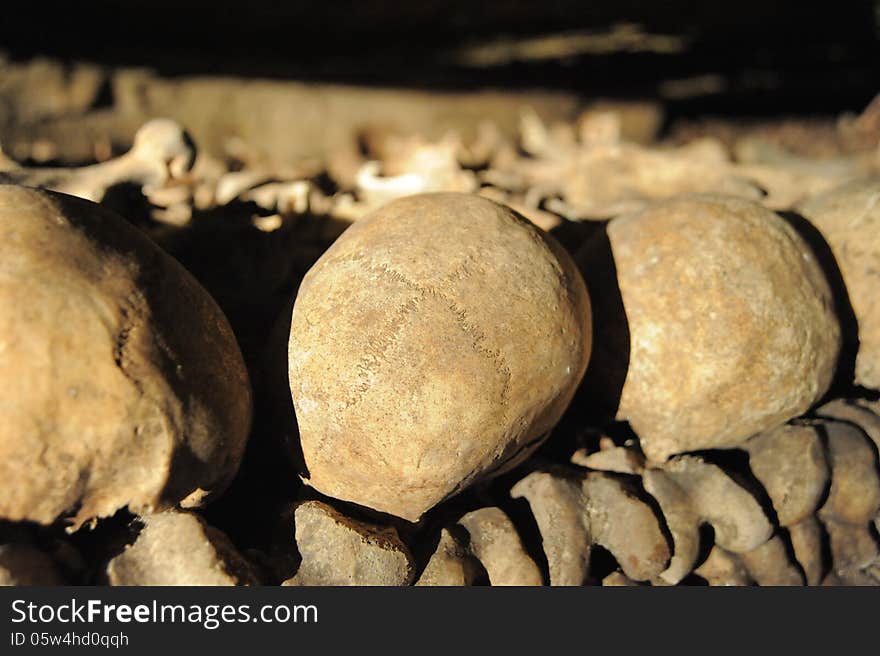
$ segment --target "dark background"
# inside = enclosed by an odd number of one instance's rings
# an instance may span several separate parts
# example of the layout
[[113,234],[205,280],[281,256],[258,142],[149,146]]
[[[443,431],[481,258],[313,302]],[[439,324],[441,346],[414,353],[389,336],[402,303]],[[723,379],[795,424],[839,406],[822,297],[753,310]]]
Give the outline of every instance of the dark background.
[[[479,86],[564,88],[593,96],[668,97],[666,81],[713,76],[713,87],[664,98],[685,114],[813,114],[862,109],[880,88],[879,2],[875,0],[808,1],[741,0],[737,1],[533,0],[303,0],[295,3],[261,0],[178,2],[171,0],[102,0],[94,2],[26,2],[4,7],[0,21],[0,48],[17,61],[39,55],[117,65],[147,65],[167,75],[223,74],[440,88],[467,88]],[[469,66],[461,62],[461,50],[503,39],[513,41],[561,33],[603,34],[620,23],[638,24],[643,32],[677,37],[683,46],[675,52],[631,52],[626,47],[545,59],[523,59],[494,66]]]

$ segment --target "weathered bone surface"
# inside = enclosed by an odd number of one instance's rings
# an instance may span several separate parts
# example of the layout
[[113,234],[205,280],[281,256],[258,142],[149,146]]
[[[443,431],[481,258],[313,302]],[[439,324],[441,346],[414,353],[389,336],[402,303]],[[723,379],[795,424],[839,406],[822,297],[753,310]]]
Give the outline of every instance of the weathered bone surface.
[[811,516],[788,528],[790,538],[795,557],[802,569],[806,578],[806,585],[820,585],[824,573],[823,550],[823,527],[815,517]]
[[217,586],[257,585],[259,581],[253,567],[238,551],[225,534],[207,524],[195,514],[170,511],[142,517],[143,527],[134,542],[109,562],[106,568],[107,581],[113,586],[131,586],[194,585]]
[[459,520],[459,524],[466,529],[470,537],[470,551],[481,562],[487,573],[491,586],[542,586],[543,581],[539,568],[527,553],[512,522],[502,510],[496,507],[488,507],[469,512]]
[[868,407],[842,399],[838,399],[822,406],[816,410],[816,414],[856,425],[868,436],[878,449],[880,449],[880,417]]
[[543,547],[549,565],[551,585],[581,585],[587,577],[592,544],[601,545],[615,557],[627,578],[639,581],[651,580],[665,570],[670,562],[670,549],[660,520],[647,503],[638,497],[633,486],[621,477],[601,472],[592,472],[585,475],[575,472],[563,473],[533,472],[518,482],[511,490],[512,496],[527,498],[542,537]]
[[[753,490],[724,468],[695,455],[676,456],[660,467],[651,465],[641,472],[642,487],[658,504],[660,527],[672,537],[671,556],[665,569],[652,570],[650,580],[653,585],[677,585],[693,572],[718,585],[817,585],[826,579],[829,554],[835,584],[874,585],[880,572],[880,546],[876,539],[876,525],[880,523],[880,488],[874,447],[858,426],[875,427],[876,416],[865,407],[841,400],[823,406],[816,412],[848,421],[823,420],[784,426],[756,435],[744,445],[749,455],[751,472],[764,490]],[[591,543],[604,545],[620,563],[626,580],[648,580],[645,573],[636,571],[628,554],[642,561],[663,538],[648,510],[632,493],[633,477],[598,472],[550,470],[532,472],[513,486],[511,495],[528,499],[542,538],[553,584],[563,580],[584,580]],[[714,547],[707,561],[694,570],[701,546],[700,523],[709,522],[714,528]],[[774,507],[778,531],[756,495],[766,493]],[[602,532],[611,525],[619,532],[619,540]],[[830,555],[824,543],[826,533],[830,541]]]
[[661,462],[674,453],[738,445],[750,436],[801,414],[825,392],[834,373],[840,345],[840,333],[827,280],[808,246],[784,220],[759,205],[736,197],[692,196],[657,204],[642,212],[614,219],[607,228],[630,335],[628,366],[617,417],[630,421],[648,458]]
[[236,472],[250,427],[251,399],[247,373],[231,329],[214,301],[182,267],[121,218],[96,205],[74,197],[0,184],[0,370],[4,379],[0,408],[0,517],[48,524],[72,511],[74,528],[93,518],[109,516],[125,506],[141,515],[183,503],[192,505],[223,489]]
[[756,548],[768,540],[773,532],[773,528],[763,509],[751,493],[737,483],[719,467],[695,456],[679,456],[670,460],[663,469],[672,480],[683,489],[690,501],[692,509],[705,521],[712,525],[715,531],[715,542],[722,548],[735,553],[742,553]]
[[527,499],[541,534],[543,549],[548,561],[550,586],[578,586],[583,584],[588,574],[591,539],[590,529],[586,512],[586,502],[579,481],[545,472],[533,472],[519,481],[511,490],[512,497]]
[[785,425],[757,435],[744,444],[744,448],[748,451],[750,468],[771,499],[780,525],[790,526],[804,520],[815,512],[825,492],[829,477],[829,471],[820,437],[815,427],[806,425]]
[[571,462],[576,465],[599,471],[613,472],[625,474],[640,475],[644,468],[644,458],[637,450],[622,446],[615,446],[597,451],[589,454],[579,450],[572,454]]
[[833,252],[845,284],[858,325],[859,348],[856,361],[856,382],[870,388],[880,389],[880,267],[880,178],[869,178],[848,183],[809,200],[799,206],[799,210],[822,234]]
[[872,401],[863,399],[859,401],[858,405],[866,408],[872,411],[875,415],[880,416],[880,397]]
[[737,555],[729,552],[716,544],[712,548],[707,557],[695,571],[696,574],[706,580],[710,586],[745,586],[754,583]]
[[132,148],[125,154],[107,162],[76,168],[19,168],[3,171],[0,175],[0,182],[50,189],[98,202],[102,200],[108,188],[121,183],[131,183],[143,187],[146,194],[170,181],[180,179],[190,171],[195,159],[195,148],[183,128],[173,121],[166,119],[155,119],[142,126],[135,135]]
[[834,572],[830,572],[823,581],[822,586],[873,587],[880,585],[880,578],[874,575],[871,570],[853,570],[842,573]]
[[447,529],[443,527],[437,547],[415,585],[420,586],[471,586],[477,576],[479,569],[478,563],[465,546]]
[[877,515],[880,508],[880,476],[878,472],[874,446],[863,432],[853,425],[841,422],[826,422],[828,452],[831,469],[831,482],[827,497],[819,513],[821,519],[831,519],[859,526],[867,526]]
[[427,194],[398,199],[348,229],[306,275],[294,306],[289,345],[289,375],[309,484],[324,493],[414,521],[434,505],[473,482],[523,461],[565,410],[584,371],[590,349],[589,300],[576,266],[555,241],[506,208],[479,197],[465,194]]
[[302,559],[298,571],[283,585],[304,586],[327,585],[376,585],[393,586],[410,585],[415,575],[412,555],[395,530],[349,518],[326,504],[318,501],[306,501],[297,506],[294,512],[296,546]]
[[804,584],[803,576],[796,566],[789,559],[785,544],[779,536],[774,537],[752,550],[739,554],[739,558],[749,575],[758,585],[767,586],[800,586]]
[[659,504],[664,520],[673,540],[673,553],[668,567],[658,575],[664,582],[674,585],[678,583],[691,572],[699,555],[700,543],[699,527],[701,522],[699,515],[694,511],[684,490],[670,476],[660,469],[645,469],[642,480],[645,489]]
[[[876,562],[880,553],[880,546],[872,532],[866,524],[852,524],[829,518],[823,521],[829,538],[829,544],[833,566],[833,571],[846,582],[850,584],[862,584],[864,576],[870,578],[872,575],[864,572]],[[874,581],[875,586],[880,581]]]
[[587,474],[583,483],[583,491],[586,501],[586,513],[594,543],[604,546],[617,560],[624,574],[635,581],[646,581],[655,578],[668,567],[670,561],[671,551],[659,519],[648,504],[638,498],[631,488],[618,477],[600,472]]

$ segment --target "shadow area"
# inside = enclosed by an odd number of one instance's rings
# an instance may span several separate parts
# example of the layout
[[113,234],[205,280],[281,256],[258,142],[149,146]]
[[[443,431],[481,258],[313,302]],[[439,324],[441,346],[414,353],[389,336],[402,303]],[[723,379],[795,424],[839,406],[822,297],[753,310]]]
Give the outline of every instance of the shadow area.
[[288,379],[287,348],[292,307],[301,278],[348,224],[328,217],[313,215],[283,215],[280,227],[269,232],[256,228],[252,217],[267,213],[252,203],[236,201],[223,207],[195,212],[189,225],[179,229],[156,229],[155,240],[186,267],[216,300],[228,319],[244,357],[253,390],[254,411],[252,428],[238,473],[222,496],[201,511],[209,523],[224,531],[241,549],[270,544],[279,517],[301,492],[300,474],[306,475]]
[[630,354],[630,332],[619,286],[615,263],[605,223],[576,253],[575,261],[583,276],[590,296],[592,319],[592,345],[590,358],[584,378],[576,393],[568,414],[581,425],[604,426],[614,421],[619,407],[623,387],[628,369]]

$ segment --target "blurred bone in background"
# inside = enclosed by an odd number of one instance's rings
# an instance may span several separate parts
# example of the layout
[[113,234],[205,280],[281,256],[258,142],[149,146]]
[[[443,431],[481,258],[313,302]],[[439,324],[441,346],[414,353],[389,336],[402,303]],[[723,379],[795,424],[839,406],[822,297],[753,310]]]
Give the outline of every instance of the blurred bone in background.
[[[607,98],[659,101],[665,127],[695,116],[831,115],[864,109],[878,88],[878,6],[873,0],[831,3],[769,2],[699,3],[676,0],[662,2],[492,1],[475,3],[468,0],[397,2],[374,0],[330,2],[169,2],[165,0],[131,0],[121,12],[115,2],[23,3],[0,23],[0,49],[6,57],[0,70],[0,137],[6,151],[17,158],[74,162],[90,161],[96,138],[123,150],[144,120],[161,114],[183,122],[201,147],[217,155],[230,137],[237,137],[275,158],[321,155],[344,142],[349,129],[382,123],[436,137],[452,127],[472,131],[481,119],[491,118],[505,131],[515,128],[519,103],[505,102],[498,89],[526,100],[545,120],[572,116],[583,102]],[[641,114],[644,123],[631,128],[649,133],[660,116]],[[234,77],[249,79],[247,91],[237,87]]]

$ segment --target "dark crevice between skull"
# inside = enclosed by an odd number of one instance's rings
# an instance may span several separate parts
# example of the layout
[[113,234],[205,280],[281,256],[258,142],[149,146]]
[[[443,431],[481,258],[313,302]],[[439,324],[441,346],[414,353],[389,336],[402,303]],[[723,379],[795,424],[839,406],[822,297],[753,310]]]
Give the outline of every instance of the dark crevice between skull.
[[302,561],[302,557],[295,540],[295,504],[289,504],[283,508],[276,509],[275,520],[268,546],[261,545],[264,550],[257,550],[260,556],[256,560],[263,570],[272,578],[266,580],[279,584],[295,575]]
[[585,222],[589,226],[576,228],[564,224],[553,231],[561,240],[563,245],[573,249],[583,237],[583,245],[575,253],[575,262],[584,278],[590,298],[592,333],[590,359],[584,376],[568,408],[553,431],[550,439],[539,449],[538,454],[556,460],[567,461],[576,449],[585,448],[590,452],[597,451],[599,437],[606,433],[620,445],[636,437],[625,423],[615,421],[622,391],[628,368],[630,351],[630,333],[617,278],[617,273],[607,233],[607,224],[602,222]]
[[[600,221],[571,221],[560,217],[563,221],[558,225],[550,230],[550,234],[573,256],[601,231],[603,231],[605,223]],[[543,206],[539,208],[552,213],[552,210],[548,210]]]
[[[288,381],[287,346],[293,302],[302,276],[329,243],[318,242],[320,235],[326,235],[321,217],[286,217],[282,228],[271,233],[262,233],[250,223],[252,215],[263,211],[253,204],[237,201],[216,210],[196,213],[185,235],[171,236],[164,245],[186,265],[215,298],[227,316],[241,346],[254,389],[254,424],[238,476],[222,499],[216,516],[221,525],[253,543],[251,535],[263,535],[273,522],[276,509],[296,499],[300,487],[299,476],[309,476],[302,450]],[[291,255],[304,243],[315,244],[315,252],[302,259]]]
[[[171,229],[161,232],[160,244],[181,262],[211,294],[226,315],[241,348],[252,384],[254,399],[254,422],[239,471],[226,493],[204,512],[212,524],[225,531],[240,548],[264,548],[281,511],[299,498],[302,485],[299,477],[309,478],[290,392],[287,351],[292,309],[302,277],[334,239],[349,224],[325,216],[284,216],[282,228],[266,234],[253,226],[251,217],[268,213],[253,202],[234,201],[221,208],[195,212],[187,230]],[[356,516],[382,515],[356,510]]]
[[592,317],[592,345],[590,359],[582,382],[576,393],[570,410],[573,418],[585,425],[603,426],[613,421],[616,417],[629,364],[630,352],[630,331],[618,281],[617,272],[605,223],[577,253],[576,262],[584,278],[590,297]]
[[105,567],[110,560],[123,552],[127,546],[133,544],[144,527],[144,522],[126,508],[117,511],[112,517],[102,519],[92,528],[83,528],[69,536],[69,542],[90,566],[84,573],[84,584],[103,585],[107,584]]

